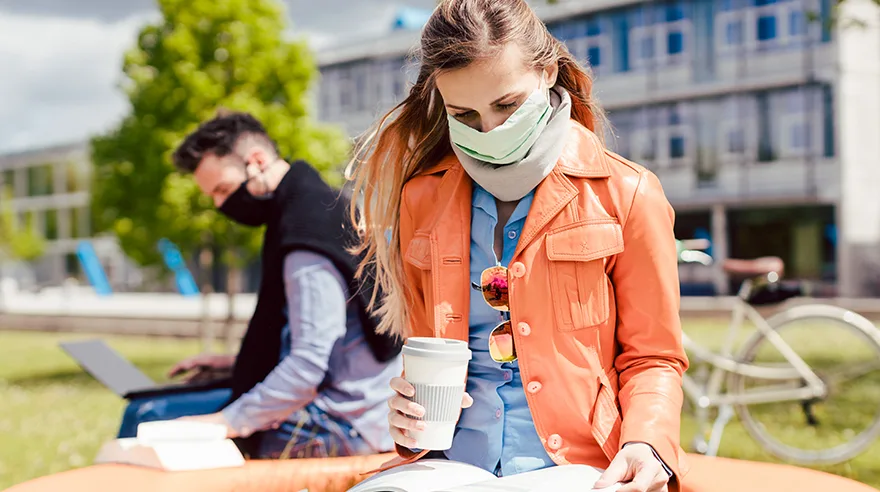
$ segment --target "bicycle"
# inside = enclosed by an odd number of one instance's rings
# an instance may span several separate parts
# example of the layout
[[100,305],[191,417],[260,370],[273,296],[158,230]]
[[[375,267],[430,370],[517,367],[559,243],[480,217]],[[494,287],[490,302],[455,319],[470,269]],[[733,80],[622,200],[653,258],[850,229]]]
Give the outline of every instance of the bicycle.
[[[880,366],[880,332],[869,320],[854,312],[836,306],[812,303],[787,308],[768,318],[763,317],[755,306],[774,305],[804,294],[804,283],[782,283],[784,263],[776,256],[750,260],[729,260],[721,266],[727,273],[744,279],[735,300],[727,333],[720,350],[714,352],[683,334],[683,343],[692,360],[703,365],[705,381],[698,381],[689,371],[683,377],[683,391],[695,408],[700,431],[693,445],[697,452],[711,456],[717,455],[725,428],[735,413],[750,436],[765,450],[779,459],[801,465],[836,464],[850,459],[865,451],[880,434],[880,373],[861,387],[852,382]],[[808,341],[806,349],[795,350],[784,337],[800,324],[817,325],[822,326],[836,325],[857,340],[856,345],[841,345],[842,337],[823,338],[815,335],[814,328],[795,341]],[[701,250],[708,248],[707,240],[679,241],[679,262],[712,265],[712,258]],[[834,419],[857,410],[869,410],[874,409],[869,419],[859,412],[858,424],[865,424],[865,429],[857,433],[848,424],[840,428]],[[757,328],[741,345],[737,354],[733,352],[741,328],[747,319]],[[856,388],[855,400],[842,397],[833,404],[828,403],[848,388]],[[877,396],[877,404],[865,404],[865,396]],[[819,355],[818,361],[808,364],[803,357]],[[857,361],[857,350],[868,354],[864,361]],[[769,350],[776,352],[767,360],[758,360]],[[779,423],[785,417],[795,418],[795,424]],[[835,359],[832,354],[846,353],[843,362]],[[710,425],[710,412],[717,409],[717,416]],[[785,443],[783,438],[793,438],[798,444]],[[783,436],[773,435],[779,430]]]

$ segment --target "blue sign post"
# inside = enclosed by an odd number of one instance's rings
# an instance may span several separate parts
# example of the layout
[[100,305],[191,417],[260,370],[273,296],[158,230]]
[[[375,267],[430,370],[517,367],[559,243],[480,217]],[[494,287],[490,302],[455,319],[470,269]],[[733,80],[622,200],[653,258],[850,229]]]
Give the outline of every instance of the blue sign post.
[[158,242],[158,248],[166,265],[175,275],[176,284],[179,293],[185,296],[194,296],[200,293],[198,287],[181,254],[177,246],[167,239],[163,238]]
[[77,246],[77,255],[81,265],[89,281],[99,296],[108,296],[112,294],[112,289],[97,255],[91,243],[87,241],[81,241]]

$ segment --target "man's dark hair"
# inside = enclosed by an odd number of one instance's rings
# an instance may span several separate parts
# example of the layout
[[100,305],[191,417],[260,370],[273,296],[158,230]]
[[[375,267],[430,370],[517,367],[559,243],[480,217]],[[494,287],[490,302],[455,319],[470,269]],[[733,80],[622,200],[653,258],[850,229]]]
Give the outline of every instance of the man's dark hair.
[[236,145],[243,136],[256,137],[278,156],[278,150],[276,144],[271,140],[262,124],[250,114],[241,112],[221,113],[216,117],[200,125],[198,129],[186,137],[174,153],[172,158],[175,165],[181,171],[191,173],[195,171],[204,157],[208,154],[213,154],[219,157],[223,157],[233,152]]

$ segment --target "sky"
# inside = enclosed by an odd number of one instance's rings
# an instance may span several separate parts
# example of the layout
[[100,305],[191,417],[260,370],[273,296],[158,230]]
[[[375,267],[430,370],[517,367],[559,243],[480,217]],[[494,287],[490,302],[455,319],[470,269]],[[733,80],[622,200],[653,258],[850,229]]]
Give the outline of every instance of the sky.
[[[29,150],[59,144],[79,142],[113,127],[127,111],[127,102],[117,87],[121,79],[121,63],[123,54],[134,42],[138,30],[146,23],[159,19],[155,0],[0,0],[0,154]],[[389,29],[397,9],[403,5],[431,8],[436,0],[285,0],[295,35],[304,35],[315,49],[344,41],[348,37],[378,36]]]

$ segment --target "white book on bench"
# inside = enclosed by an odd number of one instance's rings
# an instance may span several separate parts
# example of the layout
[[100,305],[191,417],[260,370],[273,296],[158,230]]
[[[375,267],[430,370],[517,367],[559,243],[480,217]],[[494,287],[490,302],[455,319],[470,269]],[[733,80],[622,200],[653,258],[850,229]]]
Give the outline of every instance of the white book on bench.
[[[428,459],[395,468],[376,475],[351,489],[347,492],[494,492],[498,491],[513,492],[554,492],[574,490],[590,491],[601,475],[602,470],[584,465],[568,465],[548,468],[500,478],[491,473],[471,465],[453,461]],[[623,484],[617,484],[601,489],[601,492],[616,492]]]
[[96,463],[120,463],[153,468],[169,471],[188,471],[243,466],[245,461],[241,453],[232,441],[226,438],[226,429],[223,425],[199,422],[175,421],[140,423],[135,438],[116,439],[105,444],[99,452],[95,460]]

